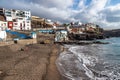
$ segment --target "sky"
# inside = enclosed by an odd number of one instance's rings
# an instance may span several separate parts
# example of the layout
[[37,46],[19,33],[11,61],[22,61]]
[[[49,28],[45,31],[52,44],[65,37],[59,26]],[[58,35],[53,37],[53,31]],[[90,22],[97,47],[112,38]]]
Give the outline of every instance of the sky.
[[0,6],[1,8],[12,9],[29,10],[31,11],[32,15],[37,16],[44,18],[50,19],[54,21],[58,21],[62,23],[65,23],[79,21],[83,23],[94,23],[100,25],[102,28],[107,29],[120,29],[120,0],[0,0]]

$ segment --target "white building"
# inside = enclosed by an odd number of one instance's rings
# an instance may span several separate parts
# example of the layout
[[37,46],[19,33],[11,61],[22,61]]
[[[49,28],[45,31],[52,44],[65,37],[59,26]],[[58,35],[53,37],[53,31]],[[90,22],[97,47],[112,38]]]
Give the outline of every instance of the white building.
[[0,39],[5,40],[6,40],[7,36],[7,34],[5,30],[2,30],[1,26],[0,29]]
[[12,11],[10,10],[6,10],[5,8],[5,13],[6,21],[13,21],[12,15]]
[[16,10],[12,9],[10,10],[4,9],[4,14],[6,18],[6,22],[9,22],[7,24],[9,25],[7,25],[9,29],[18,30],[31,30],[31,12],[29,11]]
[[8,26],[7,22],[1,21],[0,22],[0,28],[5,29],[3,30],[7,29],[7,25]]
[[14,22],[13,29],[18,30],[31,30],[31,12],[29,11],[23,11],[18,10],[14,11],[16,15],[12,16],[16,19],[14,19],[15,21]]
[[25,11],[25,21],[26,19],[25,23],[27,24],[25,24],[26,28],[25,26],[26,30],[31,30],[31,12],[29,11]]
[[31,12],[29,11],[24,11],[25,13],[25,18],[26,20],[30,20],[31,18]]

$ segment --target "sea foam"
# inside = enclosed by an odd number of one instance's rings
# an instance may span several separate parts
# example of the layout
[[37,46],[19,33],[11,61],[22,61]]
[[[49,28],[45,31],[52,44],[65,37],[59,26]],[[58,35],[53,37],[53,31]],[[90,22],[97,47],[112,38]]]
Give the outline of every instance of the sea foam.
[[111,54],[110,51],[112,50],[111,46],[105,47],[107,46],[101,45],[94,44],[90,45],[86,45],[82,46],[78,45],[65,45],[65,48],[69,48],[67,49],[69,50],[61,53],[56,61],[57,66],[59,71],[60,71],[61,75],[62,75],[70,80],[120,80],[120,65],[116,64],[115,66],[115,64],[111,64],[105,59],[105,60],[104,62],[104,58],[107,58],[106,57],[105,55]]

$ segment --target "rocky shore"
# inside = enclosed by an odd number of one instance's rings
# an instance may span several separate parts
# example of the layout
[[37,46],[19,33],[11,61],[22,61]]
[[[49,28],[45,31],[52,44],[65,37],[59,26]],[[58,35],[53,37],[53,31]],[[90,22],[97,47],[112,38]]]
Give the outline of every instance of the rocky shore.
[[[106,44],[108,43],[104,43],[97,41],[98,42],[94,42],[84,41],[86,42],[80,41],[82,42],[74,41],[70,42],[54,43],[54,35],[52,34],[45,34],[38,33],[37,38],[36,40],[32,40],[32,41],[27,39],[22,41],[20,40],[16,42],[18,43],[14,43],[14,40],[13,43],[8,45],[0,46],[0,80],[68,80],[65,77],[61,76],[57,68],[56,64],[56,60],[59,56],[59,55],[65,48],[61,45],[66,44],[76,44],[80,45],[93,44],[93,43],[98,44]],[[32,43],[33,44],[28,44],[28,43]],[[37,40],[37,44],[36,42]],[[11,36],[10,37],[11,39]]]

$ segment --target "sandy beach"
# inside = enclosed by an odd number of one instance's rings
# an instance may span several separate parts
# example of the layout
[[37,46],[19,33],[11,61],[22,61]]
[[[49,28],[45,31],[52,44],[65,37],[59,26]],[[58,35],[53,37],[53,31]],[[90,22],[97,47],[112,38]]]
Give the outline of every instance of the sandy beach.
[[58,57],[60,49],[60,45],[54,44],[41,44],[40,43],[36,44],[25,45],[19,44],[14,44],[7,46],[1,46],[0,49],[0,80],[61,80],[61,76],[58,71],[55,62],[57,57]]

